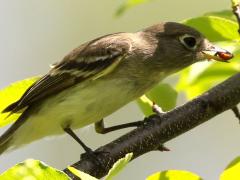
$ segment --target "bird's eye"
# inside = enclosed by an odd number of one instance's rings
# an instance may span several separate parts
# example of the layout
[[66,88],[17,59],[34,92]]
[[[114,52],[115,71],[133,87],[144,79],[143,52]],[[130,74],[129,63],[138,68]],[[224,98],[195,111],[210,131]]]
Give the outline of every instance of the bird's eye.
[[185,34],[185,35],[179,37],[181,38],[179,38],[181,43],[187,48],[191,50],[195,50],[196,48],[197,43],[196,38],[190,35]]

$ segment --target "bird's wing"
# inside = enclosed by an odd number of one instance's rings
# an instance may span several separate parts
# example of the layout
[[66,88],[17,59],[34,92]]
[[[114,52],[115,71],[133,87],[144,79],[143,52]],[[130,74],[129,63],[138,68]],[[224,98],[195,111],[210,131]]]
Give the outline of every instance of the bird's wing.
[[76,84],[76,83],[80,83],[86,80],[94,80],[99,78],[111,72],[119,63],[126,55],[129,49],[130,45],[128,41],[117,40],[118,34],[115,34],[102,37],[85,44],[74,50],[68,55],[60,62],[54,65],[48,74],[44,76],[31,86],[23,95],[18,101],[8,106],[3,112],[17,112],[22,109],[31,105],[31,103],[42,100],[51,95],[57,94],[63,90]]

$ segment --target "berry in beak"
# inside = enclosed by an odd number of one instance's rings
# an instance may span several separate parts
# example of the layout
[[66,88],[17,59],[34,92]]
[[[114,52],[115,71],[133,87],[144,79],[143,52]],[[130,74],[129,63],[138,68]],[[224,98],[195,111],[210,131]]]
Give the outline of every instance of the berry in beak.
[[212,46],[210,46],[203,51],[202,52],[205,58],[209,60],[213,60],[212,59],[217,61],[224,62],[229,62],[229,60],[233,58],[233,54],[229,52],[226,50],[220,48],[216,46],[210,45]]

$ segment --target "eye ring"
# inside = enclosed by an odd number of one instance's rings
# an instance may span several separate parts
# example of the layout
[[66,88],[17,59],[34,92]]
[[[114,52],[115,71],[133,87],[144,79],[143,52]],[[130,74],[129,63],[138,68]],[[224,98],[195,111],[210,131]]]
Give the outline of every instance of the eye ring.
[[197,46],[197,41],[195,37],[191,35],[186,34],[184,35],[179,37],[180,42],[188,49],[193,50],[195,50]]

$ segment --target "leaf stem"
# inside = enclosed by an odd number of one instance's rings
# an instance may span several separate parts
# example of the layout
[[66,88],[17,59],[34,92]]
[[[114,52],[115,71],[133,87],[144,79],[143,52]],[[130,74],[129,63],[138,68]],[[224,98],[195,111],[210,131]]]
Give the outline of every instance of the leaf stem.
[[238,31],[240,34],[240,1],[238,0],[231,0],[232,4],[232,10],[234,15],[236,16],[238,24],[239,24],[239,28]]

